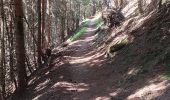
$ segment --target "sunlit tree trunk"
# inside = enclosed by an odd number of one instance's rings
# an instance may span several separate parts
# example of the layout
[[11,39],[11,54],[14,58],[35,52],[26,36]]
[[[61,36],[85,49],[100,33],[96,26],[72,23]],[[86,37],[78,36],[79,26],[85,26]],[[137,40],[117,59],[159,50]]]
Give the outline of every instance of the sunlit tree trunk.
[[36,43],[35,39],[36,41],[35,37],[34,33],[35,35],[35,11],[34,13],[35,5],[34,7],[35,0],[33,0],[32,5],[32,21],[33,19],[32,24],[32,33],[30,34],[33,34],[32,40],[33,42],[33,49],[34,55],[33,53],[34,62],[33,60],[35,68],[36,69],[37,68],[37,64],[36,55],[37,57],[36,50]]
[[14,42],[13,44],[14,40],[13,41],[14,37],[13,33],[14,33],[12,28],[13,26],[12,20],[13,22],[12,18],[12,14],[11,13],[10,24],[9,34],[8,38],[9,42],[9,45],[10,49],[9,47],[10,61],[9,63],[10,67],[10,77],[15,86],[16,89],[17,87],[17,82],[15,78],[14,71]]
[[1,62],[0,67],[0,83],[1,87],[2,91],[1,89],[2,96],[2,98],[1,96],[2,100],[6,99],[5,98],[5,75],[4,71],[6,70],[4,70],[5,64],[4,60],[5,58],[5,49],[4,45],[5,47],[4,40],[4,23],[3,19],[0,19],[1,22],[0,25],[1,41],[1,50],[0,48],[1,52],[1,59],[0,60],[1,60],[0,64]]
[[[14,36],[13,23],[13,19],[14,17],[12,13],[10,13],[10,19],[9,32],[8,36],[9,44],[9,49],[10,59],[9,57],[10,61],[9,63],[10,67],[10,76],[11,80],[14,84],[15,88],[17,88],[17,83],[14,73],[14,51],[15,53],[14,48]],[[10,9],[14,10],[13,9],[13,8],[10,4]],[[12,0],[11,0],[12,2],[14,1]]]
[[1,96],[2,100],[5,100],[5,93],[6,95],[5,86],[5,39],[4,41],[5,35],[5,30],[4,32],[5,28],[5,19],[4,15],[5,17],[4,11],[3,0],[0,0],[0,2],[1,6],[0,4],[1,8],[0,6],[1,10],[0,8],[1,12],[0,25],[1,40],[1,57],[0,72],[0,80],[1,82],[0,83],[1,87],[2,91],[1,89],[2,94],[2,98]]
[[51,14],[52,16],[51,9],[52,11],[51,6],[51,0],[49,0],[48,3],[48,15],[49,13],[47,21],[48,23],[48,40],[50,45],[51,43],[51,37],[52,33],[51,35],[52,29],[51,23],[52,25],[51,21],[52,23],[51,18]]

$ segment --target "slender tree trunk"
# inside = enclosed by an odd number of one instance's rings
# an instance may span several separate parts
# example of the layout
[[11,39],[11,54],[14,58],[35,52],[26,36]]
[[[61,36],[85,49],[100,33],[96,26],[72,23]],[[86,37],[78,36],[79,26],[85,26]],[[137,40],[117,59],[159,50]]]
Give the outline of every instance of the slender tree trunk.
[[[94,1],[93,4],[93,10],[92,15],[93,17],[96,13],[96,5]],[[80,6],[80,5],[79,4],[79,6]],[[80,9],[80,8],[79,7],[79,9]]]
[[[45,38],[45,21],[46,13],[45,15],[46,11],[46,0],[42,0],[42,34],[41,32],[42,36],[42,45],[45,43],[47,43],[47,42]],[[42,49],[46,49],[48,47],[44,47],[42,46]]]
[[[67,39],[70,35],[70,31],[69,24],[69,19],[65,20],[68,22],[66,22],[67,28]],[[67,16],[68,16],[68,15],[67,14]]]
[[2,90],[2,100],[5,100],[5,93],[6,95],[5,86],[5,39],[4,41],[5,35],[5,30],[4,32],[5,28],[5,16],[4,11],[3,0],[0,1],[2,5],[1,6],[1,10],[0,8],[1,12],[1,17],[3,18],[0,18],[1,26],[0,24],[1,31],[0,29],[1,35],[1,62],[0,71],[0,75],[1,79],[0,80],[2,82],[0,82]]
[[159,10],[162,6],[162,0],[159,0],[158,5]]
[[[34,66],[35,68],[33,69],[37,69],[37,65],[36,52],[36,40],[35,42],[36,38],[35,40],[35,35],[33,35],[32,39],[33,43],[33,50],[34,54],[33,55],[34,60],[33,63],[34,61]],[[35,8],[34,4],[35,0],[33,0],[32,5],[32,20],[33,18],[32,27],[32,33],[31,34],[35,34],[35,14],[33,10],[35,9]]]
[[[12,82],[14,82],[14,85],[16,89],[17,87],[17,83],[14,73],[14,39],[13,24],[13,19],[14,17],[12,13],[10,15],[10,19],[9,32],[8,36],[9,34],[8,38],[9,42],[10,47],[9,45],[10,49],[9,47],[10,59],[10,63],[9,61],[10,69],[10,77]],[[13,9],[13,8],[10,4],[10,9],[14,10]],[[13,1],[14,0],[10,1],[13,2]]]
[[38,57],[37,62],[39,67],[43,66],[42,65],[42,39],[41,26],[42,28],[41,23],[41,0],[38,0],[37,10],[38,12],[38,38],[37,45]]
[[[15,12],[15,22],[16,20],[15,24],[16,30],[15,29],[16,43],[16,57],[17,63],[18,79],[18,91],[20,94],[23,94],[26,89],[27,83],[27,76],[25,62],[25,52],[26,52],[25,50],[24,31],[23,21],[24,15],[23,11],[22,0],[14,0]],[[21,96],[23,95],[19,95]]]
[[65,18],[62,17],[61,20],[61,43],[64,42],[65,38]]
[[5,47],[4,42],[4,20],[3,22],[1,18],[1,22],[2,22],[0,26],[2,27],[0,27],[1,37],[1,58],[0,71],[0,79],[1,83],[0,81],[1,88],[2,90],[0,91],[2,94],[2,98],[1,96],[2,100],[6,99],[5,98],[5,76],[4,69],[5,61],[4,63],[5,55],[5,49],[4,45]]
[[79,26],[79,18],[77,18],[76,21],[76,30]]
[[52,29],[51,25],[52,21],[51,23],[51,14],[52,16],[51,9],[51,0],[49,0],[48,3],[49,3],[48,8],[49,15],[48,16],[48,20],[47,18],[48,22],[48,38],[50,46],[51,46],[51,34],[52,30],[51,27]]
[[[37,68],[37,64],[36,55],[36,41],[34,41],[35,37],[32,37],[33,45],[33,52],[34,52],[33,56],[34,62],[33,60],[34,64],[35,70]],[[32,29],[32,33],[30,34],[34,34],[35,33],[35,29],[34,25],[35,21],[35,15],[33,11],[32,13],[33,22]]]
[[[11,21],[10,21],[10,34],[9,34],[9,37],[8,40],[9,40],[9,46],[10,48],[9,48],[9,54],[10,54],[10,62],[9,62],[9,65],[10,65],[10,77],[13,83],[14,82],[15,88],[17,88],[17,81],[16,82],[15,75],[14,75],[14,44],[13,43],[14,41],[13,41],[14,36],[13,36],[13,29],[12,28],[13,25],[12,25],[12,18],[11,18]],[[11,16],[12,17],[12,16]]]
[[76,19],[76,30],[79,26],[80,18],[80,4],[78,4],[78,17]]
[[63,0],[61,2],[62,7],[61,5],[61,8],[63,12],[63,14],[61,16],[61,42],[64,42],[65,40],[65,25],[66,13],[67,5],[66,7],[66,2],[67,1]]

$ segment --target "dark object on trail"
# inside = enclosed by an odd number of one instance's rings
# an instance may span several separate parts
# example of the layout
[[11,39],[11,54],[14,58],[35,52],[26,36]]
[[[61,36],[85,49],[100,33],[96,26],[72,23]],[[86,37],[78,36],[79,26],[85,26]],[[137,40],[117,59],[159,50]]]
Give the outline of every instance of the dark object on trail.
[[52,52],[51,49],[47,48],[44,53],[43,52],[42,58],[45,64],[46,62],[47,64],[49,57],[50,57]]
[[49,49],[46,49],[46,55],[48,59],[51,55],[51,51],[52,53],[51,49],[47,48]]
[[125,18],[121,12],[120,10],[112,9],[108,9],[102,12],[102,18],[104,22],[105,25],[111,28],[111,27],[118,26],[121,24],[121,21],[122,23]]

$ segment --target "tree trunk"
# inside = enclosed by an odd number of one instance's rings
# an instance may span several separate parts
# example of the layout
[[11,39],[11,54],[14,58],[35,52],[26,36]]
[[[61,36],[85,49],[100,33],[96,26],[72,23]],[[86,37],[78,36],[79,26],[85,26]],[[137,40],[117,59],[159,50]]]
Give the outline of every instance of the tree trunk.
[[0,74],[0,79],[1,83],[0,81],[1,88],[2,90],[0,92],[2,92],[2,98],[1,96],[2,100],[5,100],[5,93],[6,95],[5,86],[5,39],[4,41],[5,33],[4,34],[5,30],[4,32],[5,26],[5,16],[4,11],[3,0],[0,1],[0,2],[2,5],[1,6],[1,10],[0,8],[1,12],[1,17],[3,18],[0,18],[0,23],[1,21],[0,25],[1,39],[1,59]]
[[25,51],[26,53],[25,49],[24,32],[23,20],[24,16],[22,5],[22,0],[14,0],[15,12],[15,25],[16,31],[15,29],[16,43],[16,57],[17,63],[18,79],[18,91],[21,95],[19,96],[23,96],[22,95],[26,89],[27,83],[27,76],[25,64]]
[[42,36],[42,49],[41,47],[42,50],[47,48],[48,47],[43,47],[43,44],[48,42],[46,41],[45,36],[45,21],[46,13],[45,15],[46,11],[46,0],[42,0],[42,34],[41,32]]
[[[33,19],[32,26],[32,32],[31,33],[33,37],[32,36],[33,46],[33,52],[34,52],[33,56],[34,62],[33,60],[34,64],[34,70],[38,69],[37,68],[37,64],[36,53],[36,43],[38,42],[34,41],[37,39],[35,39],[35,35],[33,35],[35,32],[35,14],[33,10],[32,11],[32,21]],[[32,9],[35,9],[34,4],[35,0],[33,0],[32,5]]]
[[[10,21],[10,33],[8,37],[8,40],[9,40],[9,46],[10,48],[9,48],[9,55],[10,55],[10,58],[9,59],[10,59],[9,65],[10,65],[10,77],[12,82],[14,82],[15,88],[17,88],[17,81],[16,82],[15,75],[14,75],[14,44],[13,43],[14,41],[13,38],[15,37],[13,36],[13,29],[12,28],[13,25],[12,25],[12,18],[11,18],[11,21]],[[12,16],[11,16],[12,17]]]
[[5,72],[4,67],[5,61],[4,63],[5,55],[5,49],[4,45],[5,47],[4,42],[4,24],[3,17],[0,21],[3,23],[0,23],[0,27],[1,37],[1,57],[0,61],[1,59],[0,70],[0,82],[1,80],[0,85],[2,90],[0,90],[2,97],[1,96],[2,100],[6,99],[5,98],[5,77],[4,70]]
[[[93,4],[93,10],[92,15],[93,17],[96,13],[96,5],[94,1]],[[80,6],[80,5],[79,4],[79,6]],[[80,9],[80,8],[79,7],[79,9]]]
[[50,46],[51,46],[51,36],[52,28],[51,23],[52,25],[51,18],[51,14],[52,16],[51,9],[51,0],[49,0],[48,3],[49,3],[48,8],[49,15],[48,16],[48,20],[47,18],[48,22],[48,38]]
[[65,41],[65,27],[66,23],[65,25],[66,15],[66,8],[67,10],[66,2],[67,1],[63,0],[61,2],[61,8],[62,12],[61,17],[61,34],[60,32],[61,38],[61,43]]
[[[14,48],[14,38],[13,23],[13,19],[14,17],[12,13],[10,15],[10,21],[9,30],[8,37],[9,45],[9,49],[10,59],[9,57],[10,63],[9,61],[10,69],[10,77],[12,82],[13,82],[16,90],[17,86],[17,82],[14,74],[14,51],[15,53]],[[13,9],[13,8],[10,4],[10,9],[14,10]],[[12,1],[13,3],[13,0]]]
[[61,20],[61,34],[60,32],[61,36],[61,43],[64,42],[65,38],[65,18],[62,17]]
[[159,0],[158,5],[159,10],[162,6],[162,0]]
[[42,65],[42,47],[41,49],[42,45],[42,40],[41,27],[41,0],[38,0],[37,10],[38,12],[38,36],[37,47],[38,57],[37,61],[38,65],[38,67],[41,67]]

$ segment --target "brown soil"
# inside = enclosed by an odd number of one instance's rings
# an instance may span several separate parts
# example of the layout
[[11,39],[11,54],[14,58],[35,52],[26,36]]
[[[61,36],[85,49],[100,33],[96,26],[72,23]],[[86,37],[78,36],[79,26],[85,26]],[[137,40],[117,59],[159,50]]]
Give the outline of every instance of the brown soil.
[[[49,66],[45,66],[34,75],[31,78],[26,96],[24,100],[170,100],[170,81],[167,79],[162,79],[161,76],[166,70],[164,66],[162,58],[160,55],[165,51],[164,48],[168,47],[170,42],[169,35],[167,34],[160,34],[164,31],[168,31],[170,24],[165,22],[152,25],[154,21],[147,26],[139,28],[132,32],[130,32],[134,34],[128,34],[129,38],[131,42],[122,49],[116,52],[113,58],[105,58],[105,47],[104,40],[98,41],[95,40],[96,36],[90,28],[86,31],[88,32],[78,40],[70,44],[67,49],[62,51],[64,52],[60,55],[53,55],[51,58],[51,62]],[[161,28],[168,29],[160,31],[160,27]],[[119,35],[116,39],[123,37]],[[160,33],[155,35],[155,31],[156,32]],[[139,32],[141,34],[135,34]],[[133,35],[133,41],[131,40]]]
[[[81,40],[78,40],[73,43],[69,45],[68,50],[70,51],[69,54],[64,54],[59,57],[51,57],[52,61],[49,67],[45,66],[30,80],[29,85],[27,96],[24,100],[151,100],[149,99],[158,100],[169,100],[168,93],[170,94],[168,90],[168,86],[170,85],[169,81],[161,81],[159,77],[159,73],[161,73],[163,69],[157,68],[159,69],[149,73],[142,74],[134,74],[139,69],[134,69],[140,67],[138,62],[134,60],[134,62],[126,64],[124,63],[127,58],[127,54],[123,52],[127,49],[125,48],[119,51],[115,56],[115,57],[109,60],[104,57],[104,48],[105,48],[103,44],[99,44],[97,46],[94,40],[95,36],[91,33],[88,33],[81,38]],[[130,70],[132,73],[131,75]]]

